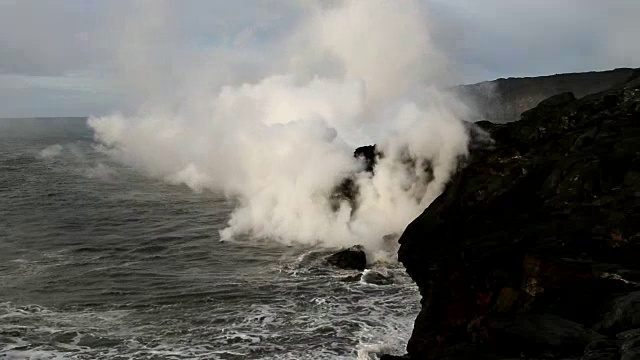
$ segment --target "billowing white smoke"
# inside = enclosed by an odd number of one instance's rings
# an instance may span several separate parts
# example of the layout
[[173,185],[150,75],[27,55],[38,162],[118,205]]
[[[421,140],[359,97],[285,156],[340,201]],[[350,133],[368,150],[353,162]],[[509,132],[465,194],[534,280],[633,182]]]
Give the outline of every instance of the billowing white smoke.
[[[433,86],[444,84],[448,76],[446,59],[431,42],[423,7],[412,1],[346,0],[330,6],[312,6],[306,10],[307,17],[281,41],[279,59],[265,59],[272,63],[285,63],[278,71],[251,82],[237,83],[210,89],[196,75],[188,78],[199,82],[176,106],[163,106],[150,101],[134,116],[113,115],[89,120],[98,140],[116,157],[174,183],[183,183],[196,190],[208,189],[223,192],[237,199],[238,205],[221,236],[227,238],[244,235],[288,242],[320,243],[332,246],[361,243],[371,250],[383,248],[383,235],[399,232],[437,196],[454,168],[458,157],[466,152],[467,135],[458,117],[461,111],[454,101],[433,90]],[[374,143],[384,155],[378,161],[374,174],[364,171],[365,164],[352,156],[356,147]],[[355,202],[344,198],[336,206],[334,191],[347,178],[353,179],[359,190]],[[423,171],[428,161],[433,171]]]

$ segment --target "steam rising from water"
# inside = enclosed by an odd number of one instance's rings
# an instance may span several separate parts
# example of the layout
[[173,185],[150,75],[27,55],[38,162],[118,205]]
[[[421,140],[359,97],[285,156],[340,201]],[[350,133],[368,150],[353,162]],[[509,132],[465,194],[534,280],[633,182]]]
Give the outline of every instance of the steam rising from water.
[[[309,6],[304,19],[276,47],[284,50],[272,59],[266,58],[263,74],[250,81],[213,87],[201,85],[219,83],[220,79],[206,79],[212,72],[196,64],[181,85],[187,94],[170,106],[152,97],[135,116],[112,115],[88,120],[96,138],[113,156],[173,183],[187,185],[195,190],[221,191],[237,199],[238,205],[221,236],[225,239],[240,235],[271,238],[286,242],[320,243],[333,246],[360,243],[372,251],[384,247],[382,239],[385,234],[398,233],[440,193],[459,156],[466,153],[467,135],[459,119],[465,111],[456,101],[436,91],[433,87],[445,84],[448,77],[447,59],[430,40],[425,8],[412,1],[369,1],[345,0],[330,6]],[[355,147],[374,143],[384,155],[378,161],[374,174],[364,171],[365,165],[352,155]],[[337,207],[330,197],[345,178],[353,179],[359,190],[356,202],[342,200]],[[433,171],[424,171],[429,163]],[[231,74],[228,79],[244,76]]]

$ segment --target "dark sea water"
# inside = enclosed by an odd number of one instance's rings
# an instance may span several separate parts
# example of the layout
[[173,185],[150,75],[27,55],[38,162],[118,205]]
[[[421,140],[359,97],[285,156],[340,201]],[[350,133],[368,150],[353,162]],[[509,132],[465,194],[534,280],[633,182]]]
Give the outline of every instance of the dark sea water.
[[392,285],[377,285],[342,279],[359,273],[333,269],[324,264],[321,258],[331,250],[306,246],[285,246],[273,241],[254,239],[220,242],[218,232],[225,227],[233,203],[212,192],[195,193],[185,187],[170,185],[115,162],[96,148],[84,119],[0,120],[0,359],[377,359],[377,352],[402,353],[419,306],[417,289],[398,264],[379,269],[395,276]]

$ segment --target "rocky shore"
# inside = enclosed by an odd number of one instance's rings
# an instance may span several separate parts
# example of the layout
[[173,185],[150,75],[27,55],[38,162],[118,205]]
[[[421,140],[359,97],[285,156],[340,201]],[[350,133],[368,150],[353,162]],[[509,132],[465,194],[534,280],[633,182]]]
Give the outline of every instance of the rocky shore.
[[484,121],[468,125],[472,140],[470,154],[439,197],[407,227],[400,239],[399,259],[420,288],[423,305],[403,359],[556,359],[623,360],[640,359],[640,182],[640,71],[636,70],[627,81],[608,90],[578,99],[571,93],[556,94],[522,114],[520,121],[502,124]]
[[534,107],[541,101],[551,96],[565,92],[573,92],[579,98],[594,93],[604,91],[625,81],[635,70],[628,68],[621,68],[612,70],[550,75],[546,76],[500,79],[455,87],[450,90],[472,108],[474,118],[468,120],[475,121],[488,120],[495,123],[504,123],[517,121],[521,113]]

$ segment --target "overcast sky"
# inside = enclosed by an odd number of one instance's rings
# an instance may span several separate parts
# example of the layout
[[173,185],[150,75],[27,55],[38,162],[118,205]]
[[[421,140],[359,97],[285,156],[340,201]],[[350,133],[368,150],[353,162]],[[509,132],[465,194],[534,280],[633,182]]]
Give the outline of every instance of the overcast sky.
[[[187,73],[186,68],[205,62],[219,81],[229,80],[230,73],[251,74],[262,55],[279,51],[279,40],[304,19],[305,10],[311,0],[120,0],[0,0],[0,117],[65,116],[101,115],[114,111],[126,111],[137,105],[145,95],[158,91],[171,92],[165,85]],[[447,55],[457,73],[456,81],[469,83],[501,77],[526,76],[640,66],[640,0],[425,0],[433,39]],[[144,76],[151,68],[163,78]]]

